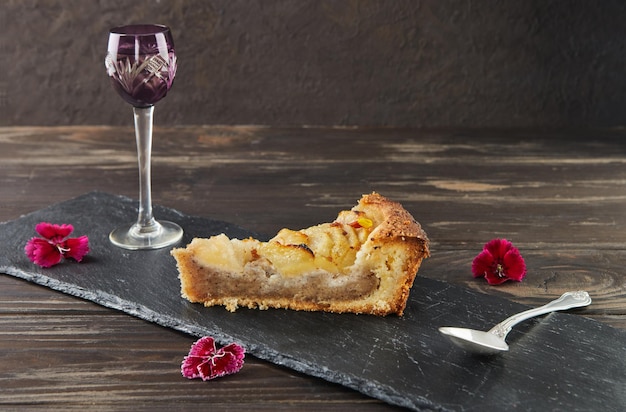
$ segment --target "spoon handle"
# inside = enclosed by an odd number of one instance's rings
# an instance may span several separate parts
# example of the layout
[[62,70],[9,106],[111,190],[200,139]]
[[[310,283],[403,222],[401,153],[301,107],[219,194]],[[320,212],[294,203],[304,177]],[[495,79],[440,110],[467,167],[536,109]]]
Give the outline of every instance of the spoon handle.
[[493,327],[489,332],[505,340],[506,336],[515,325],[523,321],[533,317],[542,315],[550,312],[570,309],[589,305],[592,301],[589,295],[586,291],[565,292],[561,297],[542,306],[516,314],[506,319]]

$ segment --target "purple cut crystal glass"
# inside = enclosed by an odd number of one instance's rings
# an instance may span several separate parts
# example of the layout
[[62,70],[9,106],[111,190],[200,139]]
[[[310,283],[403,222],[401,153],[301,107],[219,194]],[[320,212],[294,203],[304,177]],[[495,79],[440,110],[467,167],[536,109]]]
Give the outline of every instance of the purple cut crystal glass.
[[140,196],[137,222],[113,230],[109,236],[112,243],[120,247],[133,250],[162,248],[178,242],[182,237],[183,231],[176,223],[164,221],[156,221],[153,216],[151,200],[151,176],[150,171],[154,104],[164,98],[172,85],[176,74],[177,62],[172,34],[169,28],[161,25],[145,24],[116,27],[110,30],[105,66],[113,87],[122,98],[133,106],[138,157]]

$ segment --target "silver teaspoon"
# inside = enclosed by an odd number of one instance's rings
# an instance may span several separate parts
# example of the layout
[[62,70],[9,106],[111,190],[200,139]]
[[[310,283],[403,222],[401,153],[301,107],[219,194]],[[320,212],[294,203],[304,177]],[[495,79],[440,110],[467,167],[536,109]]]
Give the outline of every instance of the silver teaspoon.
[[464,328],[450,327],[440,327],[439,331],[443,334],[449,337],[452,342],[464,349],[475,353],[488,355],[508,351],[509,347],[505,340],[506,336],[516,324],[533,317],[542,315],[551,312],[565,310],[578,307],[588,306],[592,301],[589,295],[586,291],[565,292],[561,297],[538,308],[530,309],[512,316],[499,323],[487,332]]

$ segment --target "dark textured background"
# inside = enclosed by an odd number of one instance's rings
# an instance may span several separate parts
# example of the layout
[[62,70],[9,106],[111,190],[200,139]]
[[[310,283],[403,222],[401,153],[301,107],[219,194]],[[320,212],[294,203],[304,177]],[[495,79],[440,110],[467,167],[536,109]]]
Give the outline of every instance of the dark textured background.
[[3,69],[0,84],[0,125],[132,124],[131,111],[110,88],[103,64],[109,26],[138,22],[159,22],[173,27],[180,66],[175,84],[169,96],[157,106],[156,125],[197,124],[349,125],[484,127],[569,126],[609,127],[626,125],[626,1],[534,1],[298,0],[168,0],[3,0],[0,4],[0,63]]

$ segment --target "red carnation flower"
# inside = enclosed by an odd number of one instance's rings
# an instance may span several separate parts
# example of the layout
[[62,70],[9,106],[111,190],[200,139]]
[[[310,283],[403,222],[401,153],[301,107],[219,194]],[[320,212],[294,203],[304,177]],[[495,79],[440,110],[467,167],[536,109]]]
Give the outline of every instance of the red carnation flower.
[[244,363],[245,351],[242,347],[234,343],[232,343],[218,350],[216,348],[214,339],[211,337],[203,337],[193,344],[188,355],[184,359],[181,366],[181,372],[183,376],[189,379],[200,378],[205,381],[237,372],[241,369]]
[[31,261],[43,267],[50,267],[59,263],[63,257],[73,259],[80,263],[89,250],[88,240],[87,236],[82,236],[78,238],[66,238],[73,232],[73,226],[67,224],[59,225],[43,222],[41,222],[34,228],[43,238],[34,237],[29,240],[25,247],[25,253]]
[[500,284],[509,280],[520,281],[526,276],[526,265],[519,251],[507,239],[493,239],[484,245],[483,251],[474,258],[472,265],[472,270],[474,277],[485,277],[488,283],[492,285]]

